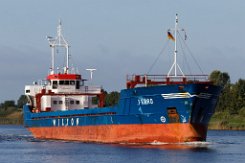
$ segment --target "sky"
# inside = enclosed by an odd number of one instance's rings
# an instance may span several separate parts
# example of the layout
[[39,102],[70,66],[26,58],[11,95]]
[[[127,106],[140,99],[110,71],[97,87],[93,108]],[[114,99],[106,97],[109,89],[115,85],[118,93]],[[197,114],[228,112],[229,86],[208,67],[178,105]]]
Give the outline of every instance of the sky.
[[[228,72],[231,78],[231,82],[235,82],[240,78],[245,78],[245,71],[244,67],[245,59],[245,0],[208,0],[204,1],[188,0],[68,0],[0,0],[0,103],[6,100],[17,100],[24,92],[24,86],[43,79],[47,76],[51,63],[51,52],[46,39],[46,35],[55,36],[59,18],[62,22],[63,34],[68,42],[71,46],[71,63],[77,68],[84,78],[89,78],[90,73],[84,69],[89,68],[97,68],[93,75],[93,84],[101,85],[106,91],[119,91],[126,87],[126,74],[146,74],[166,42],[167,38],[166,31],[174,26],[176,12],[179,16],[179,27],[185,29],[188,37],[186,41],[188,46],[204,73],[208,74],[215,70],[219,70],[223,72]],[[169,42],[170,49],[166,50],[159,58],[150,72],[153,74],[166,74],[172,63],[172,50],[173,44]],[[195,71],[198,69],[195,63],[187,59],[188,66]],[[59,57],[64,58],[61,53]]]

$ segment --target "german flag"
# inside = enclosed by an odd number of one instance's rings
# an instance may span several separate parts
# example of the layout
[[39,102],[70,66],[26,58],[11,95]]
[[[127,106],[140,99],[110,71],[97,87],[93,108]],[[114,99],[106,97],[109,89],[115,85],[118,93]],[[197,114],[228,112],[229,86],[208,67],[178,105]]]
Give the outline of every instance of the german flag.
[[175,39],[171,33],[169,32],[167,32],[168,38],[174,41],[175,41]]

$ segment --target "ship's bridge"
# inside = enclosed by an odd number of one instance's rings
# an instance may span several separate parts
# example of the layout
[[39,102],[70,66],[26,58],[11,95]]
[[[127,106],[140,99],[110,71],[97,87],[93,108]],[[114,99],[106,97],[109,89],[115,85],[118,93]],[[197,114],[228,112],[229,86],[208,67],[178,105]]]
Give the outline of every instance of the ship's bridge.
[[74,92],[72,93],[81,92],[79,91],[80,87],[80,81],[81,83],[82,81],[81,86],[85,85],[83,84],[83,80],[81,79],[81,75],[75,74],[51,74],[47,76],[48,84],[48,85],[52,91],[52,92],[57,93]]
[[100,93],[101,91],[101,87],[99,86],[86,86],[84,85],[84,81],[86,81],[86,79],[82,79],[81,75],[77,74],[51,74],[47,76],[48,84],[47,86],[49,90],[52,90],[52,92],[57,93]]

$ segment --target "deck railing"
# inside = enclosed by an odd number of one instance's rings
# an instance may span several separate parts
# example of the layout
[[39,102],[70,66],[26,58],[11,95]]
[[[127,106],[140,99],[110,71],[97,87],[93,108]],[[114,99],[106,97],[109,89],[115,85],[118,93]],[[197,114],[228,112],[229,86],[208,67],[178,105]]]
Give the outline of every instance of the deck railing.
[[179,84],[184,83],[182,84],[189,83],[204,83],[210,82],[208,79],[208,75],[193,75],[177,76],[159,75],[127,75],[126,81],[127,83],[127,88],[133,88],[137,85],[143,85],[147,86],[151,85],[170,84]]

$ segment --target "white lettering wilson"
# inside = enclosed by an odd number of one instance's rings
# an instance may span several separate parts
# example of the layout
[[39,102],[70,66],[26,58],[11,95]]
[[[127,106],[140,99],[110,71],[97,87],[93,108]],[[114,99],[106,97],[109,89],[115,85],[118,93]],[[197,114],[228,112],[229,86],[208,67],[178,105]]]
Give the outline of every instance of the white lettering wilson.
[[78,126],[79,124],[79,118],[63,118],[59,119],[53,119],[52,122],[53,126],[68,126],[70,123],[70,126]]

